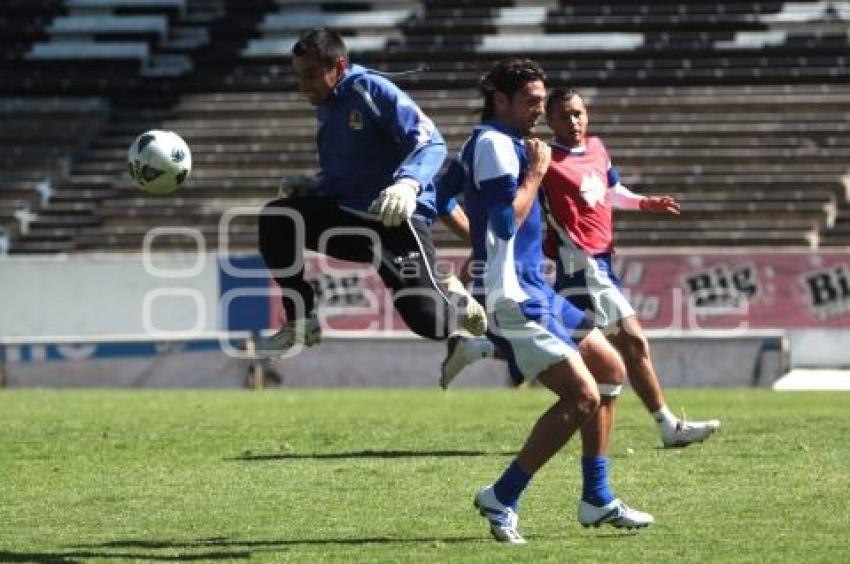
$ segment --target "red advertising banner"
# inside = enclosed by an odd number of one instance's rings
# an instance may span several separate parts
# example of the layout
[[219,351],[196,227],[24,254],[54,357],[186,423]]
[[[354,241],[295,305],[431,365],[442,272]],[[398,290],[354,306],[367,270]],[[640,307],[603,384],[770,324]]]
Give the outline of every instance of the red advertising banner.
[[674,330],[726,329],[850,328],[850,252],[776,251],[755,253],[741,252],[655,254],[643,253],[620,253],[615,260],[615,267],[644,327],[651,329]]
[[[672,331],[816,328],[850,328],[850,251],[696,252],[642,252],[622,251],[614,256],[615,269],[645,329]],[[353,264],[313,255],[306,258],[305,272],[324,305],[323,314],[329,335],[346,336],[392,334],[408,330],[392,307],[392,302],[379,277],[370,266]],[[457,270],[467,256],[463,250],[440,252],[437,268]],[[280,320],[280,307],[277,299],[272,299],[272,320]]]

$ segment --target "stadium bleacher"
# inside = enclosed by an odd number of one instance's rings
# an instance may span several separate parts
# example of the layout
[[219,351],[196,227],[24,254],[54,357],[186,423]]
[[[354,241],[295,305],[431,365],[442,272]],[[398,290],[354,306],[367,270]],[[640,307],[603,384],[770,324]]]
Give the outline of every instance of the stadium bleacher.
[[[562,2],[501,2],[377,0],[366,1],[272,0],[11,0],[0,20],[0,112],[10,127],[0,134],[5,164],[0,179],[0,229],[7,233],[10,253],[138,249],[148,228],[163,225],[196,227],[217,246],[222,213],[234,207],[257,207],[273,195],[279,176],[315,169],[313,110],[296,94],[287,56],[299,28],[315,25],[335,26],[347,39],[355,61],[389,72],[412,71],[393,78],[415,96],[455,150],[477,118],[476,81],[491,62],[509,54],[526,54],[543,61],[552,83],[580,87],[591,106],[593,131],[603,137],[627,185],[642,193],[674,193],[683,203],[683,216],[674,220],[622,212],[618,220],[618,239],[621,246],[837,246],[850,244],[850,134],[846,130],[850,99],[849,42],[850,2]],[[125,172],[126,149],[137,134],[151,128],[173,129],[182,135],[193,149],[194,167],[188,186],[175,197],[151,197],[133,189]],[[255,234],[249,217],[242,216],[227,225],[228,246],[253,249]],[[14,213],[24,207],[35,216],[23,234]],[[196,244],[183,236],[157,241],[174,249]],[[444,246],[459,242],[440,226],[436,238]]]
[[77,203],[70,209],[58,193],[56,182],[68,176],[76,161],[107,121],[109,109],[107,100],[96,97],[63,97],[39,98],[9,98],[0,100],[0,113],[4,127],[0,139],[4,147],[0,177],[0,227],[14,239],[21,237],[37,237],[40,228],[52,223],[51,217],[71,226],[76,225],[77,220],[84,221],[83,215],[92,218],[92,209]]

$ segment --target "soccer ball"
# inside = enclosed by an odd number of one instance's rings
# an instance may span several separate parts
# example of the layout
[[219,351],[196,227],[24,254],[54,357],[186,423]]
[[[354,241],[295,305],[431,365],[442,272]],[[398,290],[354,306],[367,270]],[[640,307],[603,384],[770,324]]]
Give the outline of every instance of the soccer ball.
[[175,191],[184,183],[190,172],[192,164],[191,153],[188,146],[180,136],[171,131],[151,130],[138,136],[131,145],[128,152],[128,167],[129,175],[142,190],[152,194],[166,194]]

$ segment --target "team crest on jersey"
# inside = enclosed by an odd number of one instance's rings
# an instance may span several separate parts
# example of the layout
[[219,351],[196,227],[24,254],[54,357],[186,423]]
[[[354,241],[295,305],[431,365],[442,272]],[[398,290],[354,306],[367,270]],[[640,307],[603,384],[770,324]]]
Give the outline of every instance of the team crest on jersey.
[[580,187],[580,192],[582,197],[591,208],[595,207],[597,203],[604,201],[606,193],[606,186],[604,181],[595,174],[584,174],[582,178],[582,183]]
[[355,109],[350,112],[348,120],[348,124],[351,129],[358,130],[362,130],[364,126],[363,117],[360,111]]

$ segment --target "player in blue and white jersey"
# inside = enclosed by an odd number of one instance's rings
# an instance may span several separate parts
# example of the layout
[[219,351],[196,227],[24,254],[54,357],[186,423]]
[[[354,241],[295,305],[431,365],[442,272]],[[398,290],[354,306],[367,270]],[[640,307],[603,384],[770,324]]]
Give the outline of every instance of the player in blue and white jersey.
[[[613,242],[612,208],[637,209],[655,212],[678,213],[680,207],[673,197],[665,196],[640,196],[623,187],[602,141],[589,134],[589,116],[583,97],[576,90],[557,88],[548,95],[546,107],[547,123],[554,133],[553,158],[542,184],[549,226],[543,252],[555,261],[556,276],[554,288],[575,306],[590,313],[624,360],[632,387],[657,424],[662,444],[666,447],[681,447],[705,440],[721,425],[717,420],[693,421],[677,418],[667,406],[662,387],[651,361],[648,341],[611,265]],[[445,389],[465,366],[487,356],[492,349],[484,337],[474,338],[455,335],[447,342],[447,355],[442,365],[440,383]],[[463,169],[455,159],[446,172],[438,178],[438,215],[462,236],[468,223],[455,198],[464,188],[456,170]],[[493,351],[498,359],[500,351]]]
[[[320,173],[314,177],[284,178],[281,197],[267,204],[259,219],[259,250],[282,292],[282,303],[287,322],[282,330],[258,344],[259,355],[284,353],[297,343],[309,346],[319,341],[321,333],[313,289],[304,278],[303,252],[305,248],[344,260],[374,264],[393,297],[393,305],[413,332],[431,339],[444,339],[454,327],[454,309],[433,275],[434,247],[430,230],[435,213],[435,192],[433,178],[442,165],[446,154],[445,142],[432,121],[405,92],[381,75],[349,62],[346,45],[336,32],[322,28],[305,31],[292,48],[292,65],[301,92],[317,110],[317,141]],[[476,319],[462,314],[461,321],[472,333],[483,333],[485,320],[483,313]]]
[[538,420],[517,457],[495,483],[480,490],[473,501],[490,525],[490,531],[497,540],[512,543],[525,543],[517,530],[519,498],[534,474],[565,445],[575,431],[581,429],[583,490],[578,507],[578,521],[585,526],[609,523],[617,527],[638,528],[654,522],[651,515],[629,508],[611,493],[608,483],[608,443],[613,422],[615,401],[626,373],[620,358],[591,320],[551,289],[543,277],[542,221],[538,190],[551,158],[550,147],[541,140],[530,138],[542,113],[545,96],[544,73],[535,62],[523,59],[503,59],[482,79],[481,90],[484,100],[481,125],[476,128],[461,150],[461,162],[465,172],[465,197],[474,261],[474,284],[484,297],[488,316],[488,338],[504,352],[513,368],[527,380],[534,380],[554,392],[559,399]]

